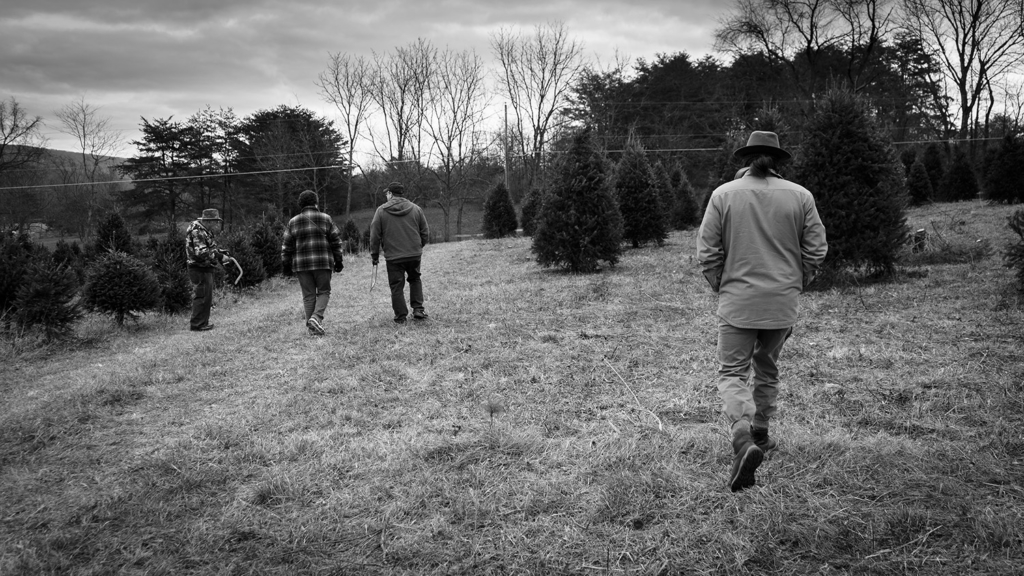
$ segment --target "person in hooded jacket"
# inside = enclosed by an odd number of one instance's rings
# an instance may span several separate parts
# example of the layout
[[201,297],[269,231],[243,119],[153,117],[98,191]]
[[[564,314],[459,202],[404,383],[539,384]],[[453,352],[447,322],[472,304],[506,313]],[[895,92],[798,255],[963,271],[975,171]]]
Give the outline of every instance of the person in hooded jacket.
[[404,197],[404,185],[393,181],[385,190],[387,201],[376,210],[370,226],[370,252],[373,266],[377,266],[380,252],[383,248],[394,314],[394,322],[402,324],[407,320],[409,308],[406,304],[404,292],[405,284],[409,283],[410,301],[414,320],[425,320],[429,317],[425,311],[420,268],[423,247],[428,243],[429,233],[427,222],[421,208]]

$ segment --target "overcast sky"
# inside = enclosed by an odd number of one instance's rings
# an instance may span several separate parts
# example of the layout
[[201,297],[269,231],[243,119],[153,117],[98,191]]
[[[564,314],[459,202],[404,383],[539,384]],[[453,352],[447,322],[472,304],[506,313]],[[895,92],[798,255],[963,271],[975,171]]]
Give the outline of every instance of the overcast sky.
[[[75,149],[73,142],[58,132],[54,111],[82,96],[130,140],[139,138],[140,117],[185,119],[206,106],[233,109],[239,117],[282,104],[301,105],[333,120],[337,114],[320,98],[314,83],[333,52],[372,55],[425,38],[439,47],[474,49],[490,64],[489,35],[503,28],[530,31],[537,25],[552,21],[563,21],[572,36],[583,41],[589,57],[612,62],[617,52],[633,60],[684,51],[696,58],[711,53],[716,23],[734,6],[731,0],[274,0],[4,0],[0,16],[0,99],[14,97],[30,114],[44,117],[50,148]],[[135,148],[126,145],[121,155],[132,156]]]

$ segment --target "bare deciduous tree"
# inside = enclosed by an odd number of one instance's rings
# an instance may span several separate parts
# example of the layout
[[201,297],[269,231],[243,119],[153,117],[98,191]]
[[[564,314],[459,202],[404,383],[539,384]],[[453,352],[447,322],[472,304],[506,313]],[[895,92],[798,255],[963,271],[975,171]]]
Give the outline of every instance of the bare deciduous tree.
[[538,25],[532,35],[504,28],[491,36],[491,48],[499,64],[499,85],[511,104],[513,119],[511,129],[514,133],[510,140],[520,144],[518,154],[529,160],[526,187],[531,187],[540,166],[541,155],[545,149],[550,134],[559,127],[558,123],[568,119],[558,113],[570,104],[571,90],[586,67],[582,42],[571,38],[564,23],[552,22],[545,25]]
[[482,189],[486,185],[473,186],[475,161],[481,153],[480,133],[478,129],[483,120],[486,103],[483,62],[474,51],[454,52],[446,49],[435,54],[423,115],[423,127],[428,154],[423,160],[438,184],[435,202],[445,215],[444,240],[450,240],[450,218],[453,207],[458,204],[460,217],[457,222],[457,233],[461,232],[461,208],[472,195],[474,189]]
[[374,54],[375,64],[370,84],[371,96],[381,117],[381,133],[375,135],[373,142],[377,155],[386,163],[401,163],[408,160],[415,161],[422,157],[422,133],[421,128],[429,83],[436,50],[430,42],[424,39],[419,39],[408,46],[396,48],[392,53]]
[[331,54],[327,70],[319,74],[316,82],[322,97],[339,111],[348,143],[348,170],[345,215],[346,220],[350,219],[353,187],[352,172],[355,166],[355,150],[358,141],[364,134],[368,112],[373,101],[370,90],[371,69],[365,58],[352,56],[348,54],[335,53]]
[[40,116],[30,116],[21,106],[13,96],[5,101],[0,101],[0,175],[8,171],[22,168],[35,163],[41,158],[47,141],[41,132],[43,121]]
[[942,65],[944,74],[956,91],[959,108],[959,134],[962,139],[973,135],[972,122],[975,127],[981,100],[988,90],[1016,68],[1024,58],[1024,30],[1022,26],[1022,3],[1018,0],[903,0],[906,27],[926,44],[933,47]]

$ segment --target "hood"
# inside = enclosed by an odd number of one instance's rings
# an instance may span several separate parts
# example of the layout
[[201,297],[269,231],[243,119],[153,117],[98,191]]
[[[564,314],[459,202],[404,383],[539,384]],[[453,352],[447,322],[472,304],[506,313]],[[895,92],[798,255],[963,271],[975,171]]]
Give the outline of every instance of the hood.
[[394,197],[381,207],[389,214],[396,216],[403,216],[408,214],[414,209],[414,203],[404,198]]

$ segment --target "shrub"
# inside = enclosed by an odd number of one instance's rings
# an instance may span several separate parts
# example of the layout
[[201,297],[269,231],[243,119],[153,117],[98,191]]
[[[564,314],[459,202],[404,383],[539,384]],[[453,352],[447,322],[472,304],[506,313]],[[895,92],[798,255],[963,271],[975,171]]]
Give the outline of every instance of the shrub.
[[263,282],[267,278],[263,265],[263,260],[250,243],[250,236],[244,231],[226,234],[221,237],[221,246],[229,252],[230,256],[234,258],[242,268],[243,274],[239,280],[238,272],[233,265],[227,265],[232,270],[225,270],[224,282],[231,286],[239,288],[253,287]]
[[65,337],[71,333],[75,324],[83,315],[81,308],[77,301],[79,281],[74,271],[68,264],[45,260],[30,267],[21,286],[17,292],[15,320],[21,327],[28,328],[41,326],[48,341]]
[[77,242],[69,243],[62,239],[56,245],[51,258],[54,263],[66,265],[74,272],[80,286],[84,282],[85,268],[84,256],[80,246]]
[[830,90],[816,105],[815,110],[805,129],[805,138],[797,161],[793,166],[794,179],[815,195],[818,210],[827,233],[829,248],[823,268],[863,268],[872,273],[891,273],[894,269],[899,249],[904,243],[908,234],[904,212],[906,201],[902,168],[884,132],[878,125],[865,101],[853,94],[840,90]]
[[523,200],[521,210],[521,224],[524,236],[533,236],[536,230],[539,215],[542,207],[543,197],[542,191],[538,188],[532,188]]
[[98,223],[96,234],[96,240],[95,245],[97,253],[101,254],[105,252],[116,251],[120,251],[129,254],[133,253],[132,239],[126,223],[119,213],[113,212]]
[[675,191],[672,185],[671,176],[668,168],[664,161],[659,161],[652,166],[659,202],[661,216],[663,220],[663,227],[666,232],[674,229],[673,223],[673,219],[675,211],[676,199]]
[[155,273],[144,263],[131,255],[120,251],[113,251],[98,257],[87,269],[85,286],[83,296],[85,305],[92,310],[113,315],[118,325],[122,326],[126,317],[135,318],[140,313],[160,307],[160,285]]
[[905,178],[906,177],[910,178],[912,166],[917,162],[917,153],[915,149],[911,148],[905,148],[900,152],[899,156],[901,164],[903,165]]
[[605,261],[614,266],[621,254],[622,218],[612,191],[609,177],[610,169],[602,151],[598,148],[590,129],[585,129],[572,137],[569,148],[556,169],[550,190],[544,200],[533,240],[532,250],[541,266],[559,266],[572,272],[592,272],[598,270],[598,261]]
[[284,225],[278,220],[269,221],[261,220],[252,224],[246,229],[250,246],[261,262],[264,273],[264,279],[281,273],[283,269],[281,257],[281,247],[283,240]]
[[930,143],[925,149],[922,160],[928,174],[929,179],[933,192],[938,192],[940,183],[944,175],[945,171],[942,152],[937,143]]
[[958,149],[955,152],[949,168],[942,180],[936,194],[939,199],[947,202],[966,201],[977,199],[979,190],[977,179],[969,161],[963,151]]
[[641,144],[635,137],[631,137],[616,170],[615,185],[616,194],[623,223],[623,238],[636,248],[653,241],[662,246],[667,235],[660,197],[654,173]]
[[187,259],[184,248],[184,236],[177,228],[172,228],[162,240],[151,237],[147,245],[147,255],[151,267],[156,275],[160,287],[161,301],[161,309],[165,312],[173,314],[189,309],[191,305],[192,295],[192,286],[187,273]]
[[5,317],[15,309],[17,294],[33,261],[35,250],[27,234],[21,234],[17,236],[3,234],[0,238],[0,315]]
[[360,240],[362,235],[357,225],[353,220],[349,219],[345,223],[341,230],[342,238],[346,252],[354,254],[358,254],[361,248],[361,244]]
[[1003,139],[998,147],[993,151],[986,168],[983,195],[986,200],[1003,203],[1024,202],[1024,173],[1021,169],[1024,164],[1024,147],[1017,135],[1008,134]]
[[930,201],[933,195],[933,193],[926,169],[921,162],[915,162],[910,169],[910,174],[907,180],[907,189],[910,202],[914,205],[921,205]]
[[675,203],[672,221],[674,229],[685,230],[695,227],[700,224],[703,214],[697,200],[697,195],[682,166],[676,163],[671,174],[671,178],[677,199]]
[[1016,210],[1008,219],[1008,227],[1019,237],[1008,245],[1004,257],[1004,265],[1009,268],[1016,270],[1016,275],[1018,283],[1018,289],[1024,292],[1024,210]]
[[489,190],[484,204],[483,225],[483,234],[485,238],[499,238],[511,235],[515,235],[518,225],[515,208],[508,189],[502,181]]

